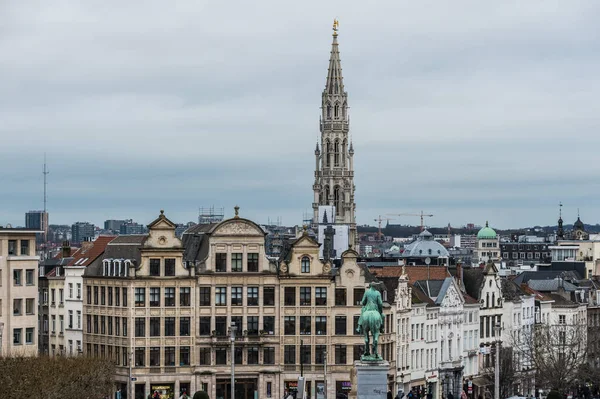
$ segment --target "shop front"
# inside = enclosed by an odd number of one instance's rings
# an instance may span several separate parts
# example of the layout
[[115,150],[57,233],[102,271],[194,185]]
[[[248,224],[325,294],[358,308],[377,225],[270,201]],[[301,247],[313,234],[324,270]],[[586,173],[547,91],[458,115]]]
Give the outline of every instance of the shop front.
[[174,391],[174,384],[159,383],[157,384],[151,384],[150,386],[152,396],[153,395],[158,392],[160,399],[173,399],[175,398]]
[[[235,397],[232,399],[254,399],[258,392],[258,379],[241,379],[235,378]],[[216,386],[216,399],[231,399],[231,379],[217,379]]]
[[432,396],[425,396],[429,399],[429,398],[434,399],[438,399],[439,396],[438,391],[438,376],[436,372],[430,372],[426,374],[426,395],[432,394],[430,395]]
[[347,399],[352,389],[352,385],[351,381],[336,381],[336,395],[335,399]]

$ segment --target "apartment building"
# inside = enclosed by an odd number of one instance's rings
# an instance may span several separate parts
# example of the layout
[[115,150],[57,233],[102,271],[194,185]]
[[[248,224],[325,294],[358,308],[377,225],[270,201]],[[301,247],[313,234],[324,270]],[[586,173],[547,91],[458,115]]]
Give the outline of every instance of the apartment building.
[[38,319],[37,315],[38,303],[37,270],[39,257],[35,255],[35,246],[36,234],[41,232],[37,230],[27,229],[0,228],[0,355],[12,355],[35,356],[38,352],[38,340],[37,333]]
[[107,244],[103,256],[86,268],[84,275],[84,295],[83,314],[85,322],[83,335],[84,351],[87,355],[111,359],[117,364],[116,387],[125,393],[128,389],[128,381],[133,378],[129,397],[147,397],[151,391],[177,395],[184,390],[189,393],[197,387],[192,386],[194,361],[197,357],[194,342],[196,327],[194,316],[196,278],[194,269],[187,269],[183,262],[183,245],[175,234],[175,225],[161,212],[160,216],[149,225],[149,234],[143,235],[119,236]]

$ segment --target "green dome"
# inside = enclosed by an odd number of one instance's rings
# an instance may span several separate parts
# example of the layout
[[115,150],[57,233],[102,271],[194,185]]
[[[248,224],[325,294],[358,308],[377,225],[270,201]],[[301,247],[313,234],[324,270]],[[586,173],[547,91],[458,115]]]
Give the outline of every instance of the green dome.
[[486,222],[486,226],[479,231],[477,235],[477,239],[496,239],[497,237],[496,231],[489,227],[487,220]]

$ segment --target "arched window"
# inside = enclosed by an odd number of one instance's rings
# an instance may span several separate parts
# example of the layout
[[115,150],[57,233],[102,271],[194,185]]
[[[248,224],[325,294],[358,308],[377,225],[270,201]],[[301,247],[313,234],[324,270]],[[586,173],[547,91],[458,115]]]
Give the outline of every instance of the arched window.
[[489,308],[490,306],[490,302],[489,291],[486,295],[486,308]]
[[492,299],[491,304],[492,302],[492,307],[495,307],[495,293],[492,293]]
[[338,119],[339,117],[339,106],[336,102],[334,109],[334,115],[335,119]]
[[334,190],[334,204],[336,208],[336,215],[340,215],[341,213],[341,208],[340,187],[338,186],[336,186]]
[[326,144],[326,166],[329,167],[330,167],[331,161],[331,144],[327,139]]
[[304,256],[301,260],[301,272],[304,273],[310,273],[310,259],[308,256]]
[[347,108],[347,103],[344,102],[342,108],[342,116],[345,120],[346,116]]
[[341,154],[341,160],[342,166],[346,166],[346,162],[347,146],[347,141],[344,139],[342,143]]
[[325,205],[329,205],[330,189],[330,188],[327,184],[325,187],[325,195],[323,203]]
[[329,120],[331,117],[331,106],[329,103],[326,107],[326,115]]
[[339,140],[336,139],[334,145],[334,166],[340,166],[340,145]]
[[338,83],[336,82],[334,86],[334,93],[337,94],[338,94]]

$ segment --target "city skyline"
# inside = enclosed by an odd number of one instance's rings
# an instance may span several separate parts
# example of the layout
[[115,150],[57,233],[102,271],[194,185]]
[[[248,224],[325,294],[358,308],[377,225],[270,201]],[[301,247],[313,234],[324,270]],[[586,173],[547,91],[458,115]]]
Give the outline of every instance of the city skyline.
[[[49,165],[48,208],[51,224],[130,218],[146,225],[160,208],[176,222],[196,220],[198,206],[223,206],[230,217],[237,203],[243,216],[262,223],[281,216],[284,224],[299,224],[312,207],[313,149],[317,139],[320,96],[324,86],[331,42],[331,22],[336,15],[340,21],[339,41],[355,151],[357,223],[370,225],[379,214],[426,211],[435,215],[428,224],[438,226],[486,223],[499,228],[555,224],[561,200],[565,223],[575,222],[578,208],[584,223],[595,224],[600,215],[593,202],[600,190],[595,178],[600,168],[589,161],[600,139],[592,134],[599,121],[592,104],[600,91],[595,74],[600,63],[596,50],[600,43],[593,31],[598,5],[541,6],[475,5],[463,8],[389,3],[355,12],[339,3],[278,6],[267,2],[259,9],[188,5],[173,11],[158,3],[128,8],[61,5],[59,14],[46,5],[6,4],[7,33],[0,50],[14,56],[0,64],[0,85],[7,94],[0,102],[2,145],[0,149],[0,179],[11,184],[10,198],[4,197],[0,224],[23,225],[25,211],[42,208],[42,161],[46,151]],[[419,220],[408,218],[393,222],[417,225]],[[132,25],[127,12],[140,14]]]

